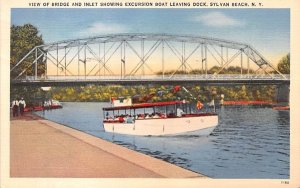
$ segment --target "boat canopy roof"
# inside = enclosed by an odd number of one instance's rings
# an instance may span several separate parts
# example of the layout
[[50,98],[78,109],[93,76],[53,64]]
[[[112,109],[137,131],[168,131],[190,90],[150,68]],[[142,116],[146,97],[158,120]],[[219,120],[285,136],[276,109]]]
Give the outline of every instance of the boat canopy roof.
[[165,106],[178,104],[182,104],[185,102],[181,101],[170,101],[166,102],[162,102],[146,103],[142,103],[134,104],[129,106],[125,106],[111,107],[103,108],[104,111],[110,111],[117,110],[130,109],[147,108],[159,106]]

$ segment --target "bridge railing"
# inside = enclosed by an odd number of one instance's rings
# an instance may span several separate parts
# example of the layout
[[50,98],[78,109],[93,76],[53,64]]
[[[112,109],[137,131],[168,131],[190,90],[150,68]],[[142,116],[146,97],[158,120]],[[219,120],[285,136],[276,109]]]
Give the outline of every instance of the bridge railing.
[[82,75],[78,76],[52,75],[40,77],[30,76],[26,76],[25,79],[21,79],[18,81],[73,81],[96,80],[134,80],[138,81],[143,80],[199,80],[288,80],[290,79],[290,75],[284,75],[284,77],[281,77],[283,76],[278,74],[266,75],[253,75],[227,74],[223,74],[215,75],[211,74],[203,75],[189,74],[191,75],[185,74],[180,74],[176,75],[171,76],[167,75],[143,75],[127,76],[123,77],[119,76],[86,76]]

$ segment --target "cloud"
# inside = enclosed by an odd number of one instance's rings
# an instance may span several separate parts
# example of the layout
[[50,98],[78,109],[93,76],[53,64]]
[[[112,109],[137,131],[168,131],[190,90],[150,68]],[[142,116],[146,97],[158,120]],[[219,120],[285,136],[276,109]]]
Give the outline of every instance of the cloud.
[[200,22],[204,25],[212,27],[220,27],[237,26],[241,26],[245,25],[245,23],[235,18],[233,18],[221,12],[209,12],[211,13],[201,15],[194,17],[193,21]]
[[120,33],[124,33],[129,31],[129,29],[125,26],[121,24],[115,23],[108,23],[100,22],[96,22],[92,24],[91,24],[87,29],[79,31],[78,35],[81,36],[95,36],[103,34]]

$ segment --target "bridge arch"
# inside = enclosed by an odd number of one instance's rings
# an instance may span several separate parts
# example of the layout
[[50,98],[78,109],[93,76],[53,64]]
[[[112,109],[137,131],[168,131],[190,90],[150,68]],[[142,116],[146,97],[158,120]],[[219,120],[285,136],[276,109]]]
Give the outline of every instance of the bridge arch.
[[[30,79],[35,81],[39,80],[64,79],[69,78],[80,80],[91,79],[103,79],[112,78],[125,79],[138,78],[143,79],[150,75],[154,75],[164,79],[174,79],[178,73],[186,73],[196,71],[201,78],[209,79],[218,78],[229,65],[238,65],[240,68],[240,74],[241,78],[255,78],[263,75],[271,79],[288,79],[286,75],[281,74],[267,59],[252,46],[248,44],[226,40],[192,35],[162,34],[126,33],[128,34],[114,34],[60,41],[34,47],[31,51],[30,51],[11,68],[11,72],[16,71],[18,66],[27,61],[29,57],[33,57],[25,69],[18,72],[16,77],[11,79],[18,80]],[[45,64],[44,75],[38,75],[38,68],[39,64]],[[26,76],[26,71],[30,68],[34,68],[34,75]],[[208,72],[211,67],[215,67],[214,72]]]

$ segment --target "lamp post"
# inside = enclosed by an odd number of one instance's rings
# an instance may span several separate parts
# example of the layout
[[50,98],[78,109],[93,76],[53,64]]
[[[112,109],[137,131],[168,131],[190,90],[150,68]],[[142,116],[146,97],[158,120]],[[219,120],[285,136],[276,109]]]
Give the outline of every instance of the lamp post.
[[51,90],[51,87],[41,87],[41,88],[43,92],[43,97],[42,106],[44,107],[46,97],[47,93],[47,92]]

